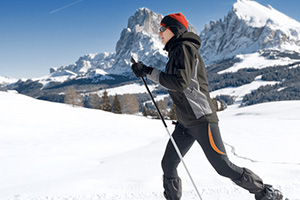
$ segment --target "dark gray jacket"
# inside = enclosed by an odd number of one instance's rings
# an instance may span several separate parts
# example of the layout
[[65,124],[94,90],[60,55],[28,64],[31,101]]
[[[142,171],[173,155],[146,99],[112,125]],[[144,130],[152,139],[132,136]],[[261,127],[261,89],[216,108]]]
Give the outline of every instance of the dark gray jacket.
[[175,36],[166,44],[165,48],[168,52],[169,60],[165,68],[165,72],[155,69],[146,77],[161,85],[167,89],[172,99],[176,106],[178,121],[185,126],[189,126],[196,125],[200,123],[205,123],[218,122],[218,118],[211,99],[209,96],[208,85],[205,66],[199,52],[199,50],[201,43],[200,37],[191,32],[187,32],[182,35]]

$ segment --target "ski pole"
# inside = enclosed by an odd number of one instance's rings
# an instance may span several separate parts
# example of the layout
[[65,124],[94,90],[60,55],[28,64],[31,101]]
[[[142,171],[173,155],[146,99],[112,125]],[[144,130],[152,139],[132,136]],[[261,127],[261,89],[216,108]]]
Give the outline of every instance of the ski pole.
[[[166,123],[163,116],[160,111],[158,107],[148,86],[144,78],[145,77],[141,77],[141,78],[148,93],[151,98],[152,101],[155,106],[156,109],[162,121],[172,143],[183,165],[193,185],[196,192],[200,199],[201,200],[202,200],[202,198],[193,179],[183,159],[183,157],[173,137],[169,131]],[[131,57],[131,61],[133,64],[136,63],[136,62],[133,57]]]

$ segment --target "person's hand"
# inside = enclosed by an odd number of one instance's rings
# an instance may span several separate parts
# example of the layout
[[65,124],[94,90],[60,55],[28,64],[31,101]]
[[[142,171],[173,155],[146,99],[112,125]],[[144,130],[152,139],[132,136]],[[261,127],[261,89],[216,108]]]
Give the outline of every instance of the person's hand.
[[142,77],[146,76],[146,75],[151,73],[153,69],[152,67],[149,67],[145,65],[141,62],[137,62],[137,63],[132,64],[131,70],[132,68],[132,70],[136,76],[136,77],[140,78],[138,77]]

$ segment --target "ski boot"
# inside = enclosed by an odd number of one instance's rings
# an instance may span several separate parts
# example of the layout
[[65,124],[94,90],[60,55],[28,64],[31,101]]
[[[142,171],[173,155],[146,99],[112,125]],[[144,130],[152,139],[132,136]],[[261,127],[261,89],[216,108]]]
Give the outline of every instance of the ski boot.
[[170,179],[163,176],[163,185],[165,190],[163,194],[164,194],[164,197],[168,200],[180,200],[180,199],[182,195],[182,187],[181,180],[178,176],[178,178],[172,178]]
[[244,168],[244,172],[241,177],[237,180],[232,181],[235,183],[239,186],[243,188],[248,190],[251,193],[255,195],[255,199],[258,200],[283,200],[283,196],[281,192],[279,190],[275,189],[270,185],[264,184],[261,178],[255,174],[250,170],[246,168]]
[[283,196],[281,192],[279,190],[275,189],[270,185],[265,184],[264,191],[263,189],[260,193],[256,194],[255,195],[255,199],[258,200],[283,200]]

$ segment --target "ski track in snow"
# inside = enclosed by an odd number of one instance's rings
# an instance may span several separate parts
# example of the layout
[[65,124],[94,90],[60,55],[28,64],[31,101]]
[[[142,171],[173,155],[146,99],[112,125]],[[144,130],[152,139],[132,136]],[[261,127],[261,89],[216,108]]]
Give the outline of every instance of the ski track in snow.
[[224,143],[224,144],[231,148],[231,153],[238,158],[239,158],[250,161],[254,163],[264,163],[273,164],[288,165],[300,165],[300,163],[296,163],[284,162],[270,162],[255,160],[251,158],[245,157],[240,155],[236,152],[235,147],[225,142]]

